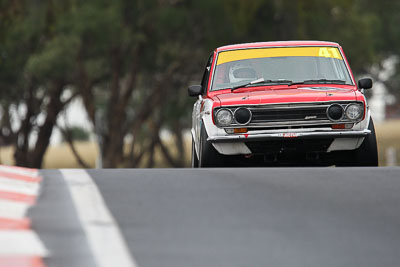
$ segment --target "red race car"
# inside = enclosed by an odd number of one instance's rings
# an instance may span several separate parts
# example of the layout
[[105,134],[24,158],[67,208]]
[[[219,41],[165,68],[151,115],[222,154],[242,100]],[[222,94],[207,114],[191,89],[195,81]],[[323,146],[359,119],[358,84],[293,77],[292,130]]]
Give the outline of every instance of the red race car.
[[188,90],[189,95],[198,98],[194,105],[192,116],[192,167],[257,166],[330,166],[378,166],[378,158],[375,131],[368,104],[363,91],[372,87],[372,80],[368,78],[361,79],[356,83],[342,48],[338,43],[317,41],[286,41],[284,42],[267,42],[232,45],[218,48],[212,53],[207,63],[202,80],[201,85],[191,85]]

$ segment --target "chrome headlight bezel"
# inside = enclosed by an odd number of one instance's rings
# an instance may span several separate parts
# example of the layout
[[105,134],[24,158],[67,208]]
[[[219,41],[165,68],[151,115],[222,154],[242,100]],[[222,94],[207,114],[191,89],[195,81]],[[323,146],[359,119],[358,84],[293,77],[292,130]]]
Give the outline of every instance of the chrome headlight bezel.
[[[243,125],[241,126],[249,124],[252,119],[252,113],[250,109],[246,107],[240,107],[235,110],[233,115],[235,120],[238,125]],[[243,123],[239,122],[237,115],[238,115],[238,112],[242,111],[240,110],[245,110],[247,112],[248,116],[247,120],[244,122]]]
[[[357,121],[361,119],[364,115],[364,109],[363,105],[361,105],[357,103],[352,103],[348,105],[347,105],[344,113],[346,118],[351,121]],[[358,108],[358,112],[359,112],[358,116],[354,117],[355,116],[350,116],[349,113],[350,113],[352,108]]]
[[[341,106],[343,105],[338,104],[334,103],[336,104],[331,104],[326,110],[326,114],[329,120],[334,121],[332,122],[337,122],[341,121],[344,117],[345,111],[343,107]],[[341,110],[341,117],[337,119],[332,118],[332,117],[329,112],[330,109],[335,107],[339,107]]]
[[[224,127],[229,126],[232,124],[234,116],[231,110],[224,108],[220,108],[215,114],[215,121],[217,126],[219,126]],[[228,116],[228,119],[224,121],[221,120],[224,115],[225,113],[225,116]]]

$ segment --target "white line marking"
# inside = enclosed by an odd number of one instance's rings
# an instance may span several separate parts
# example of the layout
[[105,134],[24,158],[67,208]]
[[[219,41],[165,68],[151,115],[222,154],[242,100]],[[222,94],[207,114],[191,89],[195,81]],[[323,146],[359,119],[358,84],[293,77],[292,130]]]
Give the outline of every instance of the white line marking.
[[115,220],[112,216],[105,203],[98,188],[90,176],[84,170],[74,169],[60,170],[63,175],[73,199],[75,207],[78,213],[78,216],[82,224],[98,266],[105,267],[115,266],[122,267],[136,267],[137,265],[130,253]]
[[44,257],[48,256],[49,254],[36,234],[32,231],[28,230],[18,231],[0,230],[0,255],[32,255]]
[[9,192],[20,193],[30,195],[38,195],[40,184],[38,183],[27,182],[13,179],[4,178],[0,177],[0,190]]
[[27,211],[31,205],[27,203],[19,202],[8,200],[4,200],[0,199],[0,217],[5,218],[16,219],[20,219],[24,218],[27,212]]

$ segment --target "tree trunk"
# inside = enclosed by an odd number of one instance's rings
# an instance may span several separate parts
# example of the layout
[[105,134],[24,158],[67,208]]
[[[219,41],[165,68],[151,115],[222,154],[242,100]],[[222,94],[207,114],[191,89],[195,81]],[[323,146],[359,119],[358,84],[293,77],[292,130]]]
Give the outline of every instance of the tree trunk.
[[89,164],[86,163],[79,154],[75,146],[74,142],[70,129],[66,128],[67,129],[61,129],[63,128],[59,127],[58,128],[61,132],[63,136],[67,142],[75,158],[82,168],[90,168]]
[[121,71],[122,65],[120,51],[116,50],[112,52],[113,70],[114,70],[111,91],[111,96],[108,103],[107,116],[107,132],[103,135],[104,142],[102,154],[103,156],[103,164],[105,168],[112,168],[121,165],[124,161],[124,139],[129,129],[127,121],[126,109],[129,104],[130,99],[134,90],[137,76],[139,55],[137,55],[142,47],[141,45],[133,51],[135,56],[133,58],[130,74],[126,87],[123,86],[121,82]]
[[[55,82],[53,87],[49,95],[50,99],[46,109],[46,113],[47,115],[45,121],[41,127],[40,125],[36,143],[32,151],[27,150],[27,146],[29,146],[29,136],[32,131],[28,131],[24,133],[25,137],[27,138],[24,146],[17,146],[14,157],[17,165],[22,166],[34,168],[41,168],[43,160],[44,155],[48,147],[53,130],[56,123],[57,117],[60,112],[64,107],[64,103],[60,99],[62,93],[64,89],[64,83],[60,82]],[[27,128],[31,127],[30,122]]]
[[14,156],[15,161],[17,166],[25,166],[30,167],[29,150],[29,137],[31,133],[32,127],[31,119],[34,114],[34,89],[31,85],[28,90],[28,97],[26,101],[26,106],[27,110],[25,116],[23,120],[20,128],[16,135],[16,142]]
[[47,111],[46,119],[43,125],[39,129],[38,139],[36,143],[35,147],[31,154],[31,167],[40,168],[42,165],[44,155],[48,147],[53,130],[56,123],[57,117],[60,112],[64,107],[64,104],[59,100],[64,89],[64,84],[58,81],[54,86],[54,87],[50,95],[50,101],[46,111]]

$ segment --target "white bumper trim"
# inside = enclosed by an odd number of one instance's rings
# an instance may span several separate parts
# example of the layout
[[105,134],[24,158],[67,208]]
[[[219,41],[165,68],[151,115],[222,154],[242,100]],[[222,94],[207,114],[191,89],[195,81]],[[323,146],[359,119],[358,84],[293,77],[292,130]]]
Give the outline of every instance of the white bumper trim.
[[324,131],[320,132],[300,132],[278,133],[254,134],[239,134],[235,135],[215,136],[209,136],[207,140],[213,143],[234,142],[243,142],[247,140],[252,141],[273,140],[291,138],[357,138],[364,137],[370,134],[372,132],[367,129],[359,131],[337,131],[333,132],[329,131],[329,132]]

